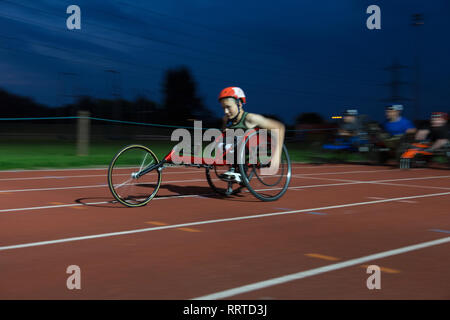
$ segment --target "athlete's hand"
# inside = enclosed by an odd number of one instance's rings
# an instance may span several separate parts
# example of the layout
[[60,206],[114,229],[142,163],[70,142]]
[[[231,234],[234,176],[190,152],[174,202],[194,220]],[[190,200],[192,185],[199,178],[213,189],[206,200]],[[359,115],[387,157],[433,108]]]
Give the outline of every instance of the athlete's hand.
[[272,156],[270,163],[270,167],[266,170],[265,174],[269,175],[273,175],[277,174],[278,170],[279,170],[280,162],[280,157],[278,156]]

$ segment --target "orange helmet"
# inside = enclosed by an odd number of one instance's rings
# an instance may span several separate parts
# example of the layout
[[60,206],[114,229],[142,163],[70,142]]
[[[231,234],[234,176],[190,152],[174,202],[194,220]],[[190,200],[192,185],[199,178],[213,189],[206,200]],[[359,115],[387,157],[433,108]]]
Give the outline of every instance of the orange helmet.
[[243,103],[246,103],[246,97],[242,89],[238,87],[227,87],[221,91],[219,95],[218,100],[225,98],[232,97],[238,100],[241,99]]

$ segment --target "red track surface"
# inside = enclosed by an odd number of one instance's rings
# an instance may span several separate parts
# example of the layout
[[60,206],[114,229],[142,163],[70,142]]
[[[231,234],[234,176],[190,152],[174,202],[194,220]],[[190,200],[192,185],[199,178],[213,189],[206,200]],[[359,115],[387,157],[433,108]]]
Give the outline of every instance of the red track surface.
[[[190,299],[353,259],[438,239],[450,238],[450,170],[419,169],[404,171],[387,167],[344,165],[315,166],[295,164],[291,187],[278,202],[261,202],[248,193],[238,197],[222,198],[212,197],[202,169],[182,168],[165,168],[161,189],[157,197],[143,208],[126,208],[109,202],[112,198],[106,185],[106,170],[81,170],[0,172],[0,299]],[[450,299],[450,241],[424,248],[334,270],[225,297],[232,299]],[[81,267],[82,290],[68,290],[66,269],[70,264]],[[382,267],[380,290],[368,290],[366,266],[373,264]],[[44,244],[38,242],[148,228],[145,232]],[[255,217],[229,221],[216,220],[249,216]],[[170,226],[192,222],[184,229]],[[261,214],[277,212],[285,214],[256,217]],[[25,247],[15,246],[33,243],[37,245]],[[398,200],[384,200],[411,197]]]

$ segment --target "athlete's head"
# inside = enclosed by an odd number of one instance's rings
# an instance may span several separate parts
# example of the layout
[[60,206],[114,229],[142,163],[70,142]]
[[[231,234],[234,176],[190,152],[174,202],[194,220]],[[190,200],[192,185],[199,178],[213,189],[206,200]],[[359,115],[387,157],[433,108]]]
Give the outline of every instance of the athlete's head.
[[390,104],[385,107],[385,114],[387,119],[392,122],[397,120],[400,116],[403,109],[403,105],[399,104]]
[[347,123],[356,121],[355,120],[358,115],[358,110],[354,109],[347,109],[343,112],[342,117],[343,115],[343,121]]
[[246,98],[244,93],[242,89],[238,87],[227,87],[220,92],[218,99],[223,109],[225,114],[229,118],[227,119],[232,119],[236,117],[240,112],[244,103],[246,103]]
[[444,112],[433,112],[431,115],[431,126],[436,127],[444,126],[447,123],[448,119],[448,114]]

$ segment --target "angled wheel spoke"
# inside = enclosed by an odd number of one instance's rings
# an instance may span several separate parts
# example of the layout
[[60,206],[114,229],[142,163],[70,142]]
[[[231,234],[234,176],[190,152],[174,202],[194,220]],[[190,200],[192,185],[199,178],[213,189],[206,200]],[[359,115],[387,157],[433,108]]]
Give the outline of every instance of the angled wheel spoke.
[[115,185],[114,188],[116,189],[120,188],[128,183],[134,179],[131,179],[133,178],[129,179],[126,181],[118,185]]

